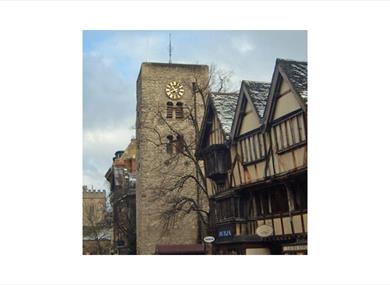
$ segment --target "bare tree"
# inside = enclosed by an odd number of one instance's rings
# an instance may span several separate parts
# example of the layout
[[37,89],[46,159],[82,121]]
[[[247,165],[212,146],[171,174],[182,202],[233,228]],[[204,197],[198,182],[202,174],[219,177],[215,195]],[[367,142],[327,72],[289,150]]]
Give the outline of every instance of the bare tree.
[[[199,139],[202,120],[206,105],[207,98],[211,92],[228,92],[230,87],[230,80],[233,73],[219,69],[215,66],[211,65],[209,71],[209,76],[206,82],[202,81],[195,74],[191,82],[183,82],[192,92],[193,104],[186,104],[183,108],[184,120],[188,122],[185,129],[186,136],[183,135],[183,130],[178,127],[174,122],[166,118],[165,109],[159,109],[155,115],[158,119],[159,124],[150,128],[152,135],[144,139],[152,144],[157,148],[170,154],[168,158],[164,161],[163,165],[156,165],[154,170],[159,169],[162,179],[161,183],[154,193],[154,197],[155,201],[160,201],[164,207],[160,210],[161,219],[163,224],[164,232],[169,231],[175,224],[180,219],[189,214],[196,213],[198,218],[199,240],[207,233],[209,222],[209,195],[207,187],[206,178],[203,171],[203,162],[196,159],[195,152],[197,143]],[[188,171],[185,173],[175,174],[174,169],[186,164]],[[172,139],[167,141],[166,138],[166,129],[171,135]],[[195,185],[196,193],[194,193],[194,187],[185,187],[189,185]],[[192,136],[188,136],[189,130],[191,130]],[[191,193],[187,189],[192,188]]]
[[211,65],[210,66],[210,71],[209,90],[212,90],[212,92],[221,93],[227,92],[231,92],[232,91],[231,80],[233,75],[233,71],[229,70],[225,70],[217,67],[217,66],[213,64]]
[[105,205],[90,203],[83,202],[83,236],[85,240],[95,243],[96,254],[109,254],[109,247],[106,241],[110,239],[110,235],[111,221],[110,216],[105,209]]
[[135,253],[136,249],[136,224],[135,201],[135,188],[127,186],[122,189],[116,189],[116,191],[111,193],[111,203],[113,210],[113,226],[116,231],[117,236],[117,240],[126,240],[127,246],[129,253]]

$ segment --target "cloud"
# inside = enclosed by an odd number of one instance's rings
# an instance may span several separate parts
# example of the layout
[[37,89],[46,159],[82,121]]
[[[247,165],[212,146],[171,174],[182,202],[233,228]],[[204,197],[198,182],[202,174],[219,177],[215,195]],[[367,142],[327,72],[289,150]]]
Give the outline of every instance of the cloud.
[[[114,152],[123,149],[127,146],[134,131],[129,128],[135,124],[136,116],[136,81],[141,63],[145,61],[158,62],[168,62],[168,55],[169,31],[84,31],[83,77],[83,132],[84,183],[92,184],[96,187],[105,187],[104,174],[111,165]],[[277,57],[307,60],[307,34],[303,31],[171,31],[172,35],[173,53],[173,63],[213,64],[226,71],[233,71],[232,84],[232,89],[238,90],[242,79],[262,81],[270,81],[275,63]]]
[[236,49],[239,53],[244,54],[248,52],[252,51],[255,49],[255,45],[248,40],[249,39],[241,38],[236,38],[232,40],[232,42],[234,49]]
[[[134,130],[130,129],[127,125],[119,125],[118,127],[110,129],[102,128],[97,128],[84,131],[83,136],[84,144],[89,146],[91,149],[95,146],[105,145],[112,144],[118,144],[118,140],[123,141],[129,141],[131,136],[134,135]],[[121,138],[128,138],[126,139],[119,139]]]
[[128,144],[132,135],[134,136],[134,131],[130,129],[135,122],[135,82],[132,80],[126,80],[120,72],[115,64],[115,60],[97,51],[84,54],[83,63],[83,183],[90,186],[92,185],[96,188],[107,189],[107,185],[104,177],[105,173],[111,165],[111,159],[115,151],[124,149]]
[[94,31],[94,33],[100,33],[104,35],[104,40],[97,41],[93,46],[88,48],[87,52],[92,52],[96,54],[102,55],[106,58],[109,58],[112,62],[118,66],[123,65],[123,63],[132,63],[139,68],[140,63],[144,61],[161,61],[167,59],[168,45],[168,33],[164,34],[163,32],[146,31]]
[[104,175],[111,165],[112,161],[111,159],[114,155],[115,151],[125,149],[129,143],[131,138],[135,135],[135,131],[130,129],[125,125],[120,125],[114,128],[108,129],[104,127],[84,130],[83,135],[83,167],[84,171],[83,176],[83,183],[89,185],[93,184],[95,188],[106,188]]
[[88,128],[98,126],[112,126],[120,122],[128,120],[130,126],[130,121],[134,118],[135,106],[134,102],[135,94],[131,92],[135,89],[133,81],[124,79],[122,75],[115,69],[110,59],[101,55],[91,53],[84,55],[83,64],[83,122],[84,128]]
[[136,59],[143,61],[147,61],[154,57],[159,57],[164,54],[166,54],[167,46],[167,39],[162,34],[156,35],[151,32],[142,32],[131,35],[133,34],[125,33],[116,33],[114,37],[107,44],[112,47],[112,51],[115,56],[125,56],[129,58]]

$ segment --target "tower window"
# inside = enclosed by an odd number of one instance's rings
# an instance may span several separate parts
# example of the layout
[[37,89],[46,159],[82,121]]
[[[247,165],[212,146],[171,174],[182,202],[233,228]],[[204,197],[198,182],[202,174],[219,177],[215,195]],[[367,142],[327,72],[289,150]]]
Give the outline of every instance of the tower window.
[[166,118],[172,118],[173,116],[173,103],[171,102],[167,102],[167,113]]
[[182,135],[178,135],[177,137],[176,144],[176,152],[179,153],[183,152],[184,146],[184,140]]
[[168,154],[172,154],[173,152],[173,137],[174,136],[170,135],[166,137],[168,138],[167,139],[168,141],[166,145],[166,151]]
[[181,102],[177,102],[176,105],[176,119],[180,119],[184,117],[183,108],[183,103]]

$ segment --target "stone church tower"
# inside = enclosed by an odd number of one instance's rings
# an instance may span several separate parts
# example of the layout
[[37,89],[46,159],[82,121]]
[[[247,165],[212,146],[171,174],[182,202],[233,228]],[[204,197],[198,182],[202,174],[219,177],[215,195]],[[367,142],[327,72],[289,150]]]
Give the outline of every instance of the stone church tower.
[[[193,213],[177,218],[174,224],[167,228],[162,216],[170,207],[170,202],[175,196],[176,191],[170,190],[182,176],[195,173],[195,165],[182,155],[179,155],[183,139],[195,152],[195,130],[188,116],[191,110],[196,106],[196,114],[200,125],[203,114],[203,107],[201,98],[194,95],[192,86],[193,82],[206,87],[209,75],[208,66],[204,65],[170,64],[166,63],[142,63],[137,83],[137,160],[138,164],[136,194],[137,224],[137,254],[154,254],[157,245],[199,244],[199,227],[197,215]],[[181,193],[188,197],[197,198],[197,193],[194,181],[187,181]]]

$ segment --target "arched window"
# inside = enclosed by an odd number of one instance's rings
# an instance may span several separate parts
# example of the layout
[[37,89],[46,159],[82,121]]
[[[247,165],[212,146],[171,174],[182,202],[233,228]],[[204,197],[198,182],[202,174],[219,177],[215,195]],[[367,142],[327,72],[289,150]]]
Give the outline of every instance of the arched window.
[[172,118],[173,116],[173,103],[171,102],[167,102],[167,113],[166,118]]
[[183,103],[181,102],[177,102],[176,105],[176,119],[180,119],[184,117],[183,110]]
[[182,135],[178,135],[177,137],[176,144],[176,152],[179,153],[183,152],[184,148],[184,140]]
[[166,145],[166,151],[168,154],[172,154],[173,152],[173,137],[174,136],[170,135],[166,137],[168,138],[167,139],[168,141]]

